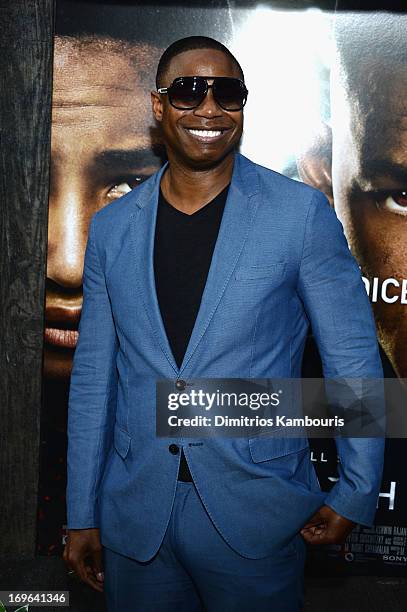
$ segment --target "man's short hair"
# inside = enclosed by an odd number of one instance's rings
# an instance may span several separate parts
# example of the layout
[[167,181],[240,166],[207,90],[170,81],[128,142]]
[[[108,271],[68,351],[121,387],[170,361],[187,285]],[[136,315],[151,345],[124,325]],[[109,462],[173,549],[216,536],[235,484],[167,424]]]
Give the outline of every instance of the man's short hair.
[[242,80],[244,80],[244,76],[243,71],[238,61],[225,45],[212,38],[204,36],[190,36],[178,40],[172,43],[163,53],[158,64],[156,76],[156,84],[157,88],[163,85],[163,82],[166,74],[173,59],[180,54],[187,51],[199,49],[211,49],[219,51],[225,54],[235,65],[238,69]]

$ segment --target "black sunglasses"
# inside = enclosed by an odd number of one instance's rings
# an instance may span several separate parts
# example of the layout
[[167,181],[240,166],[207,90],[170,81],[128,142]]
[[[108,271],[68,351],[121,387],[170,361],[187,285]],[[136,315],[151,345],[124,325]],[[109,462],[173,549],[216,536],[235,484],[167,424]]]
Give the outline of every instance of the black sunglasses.
[[[180,110],[190,110],[196,108],[202,103],[210,88],[212,88],[213,97],[217,104],[223,109],[227,111],[239,111],[244,107],[248,95],[248,91],[244,83],[239,78],[225,77],[196,76],[175,78],[169,88],[160,88],[156,91],[161,94],[167,94],[170,104],[174,107]],[[207,81],[212,80],[213,82],[210,86]]]

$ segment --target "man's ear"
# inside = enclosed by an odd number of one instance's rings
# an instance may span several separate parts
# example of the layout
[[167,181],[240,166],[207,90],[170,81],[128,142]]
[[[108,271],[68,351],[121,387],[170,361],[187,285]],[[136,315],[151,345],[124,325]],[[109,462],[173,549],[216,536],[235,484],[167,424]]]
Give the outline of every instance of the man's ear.
[[315,137],[312,140],[297,156],[297,166],[300,177],[304,182],[322,191],[328,198],[333,207],[332,172],[332,133],[331,129],[327,124],[323,123]]
[[161,98],[159,93],[155,91],[151,91],[151,94],[152,108],[154,116],[157,121],[162,121],[163,110],[163,106]]

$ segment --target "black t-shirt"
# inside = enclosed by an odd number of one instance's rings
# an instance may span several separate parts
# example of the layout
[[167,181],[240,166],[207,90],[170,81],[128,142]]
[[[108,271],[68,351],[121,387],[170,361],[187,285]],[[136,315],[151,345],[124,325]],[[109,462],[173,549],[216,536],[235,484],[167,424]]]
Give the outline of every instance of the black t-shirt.
[[160,189],[155,233],[154,256],[154,268],[157,297],[168,340],[178,367],[180,367],[192,332],[206,282],[227,196],[229,185],[222,191],[213,200],[191,215],[181,212],[166,201]]

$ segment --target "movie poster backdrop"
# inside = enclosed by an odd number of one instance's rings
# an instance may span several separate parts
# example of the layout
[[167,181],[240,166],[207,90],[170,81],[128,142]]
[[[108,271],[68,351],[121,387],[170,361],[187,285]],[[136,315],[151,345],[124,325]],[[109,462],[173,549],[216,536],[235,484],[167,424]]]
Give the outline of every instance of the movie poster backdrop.
[[[385,377],[407,378],[407,155],[406,75],[407,17],[404,13],[333,11],[328,2],[325,9],[302,2],[302,8],[288,9],[283,3],[227,2],[114,4],[58,0],[54,54],[51,174],[46,291],[46,323],[44,356],[40,486],[37,553],[46,555],[61,554],[66,533],[65,489],[66,485],[66,430],[69,381],[81,310],[83,262],[90,219],[96,211],[139,185],[162,165],[165,156],[150,108],[150,92],[154,87],[155,68],[162,51],[173,41],[187,35],[208,35],[223,42],[236,54],[244,70],[249,97],[245,110],[245,126],[241,149],[251,160],[324,190],[344,227],[349,245],[358,261],[376,319]],[[401,439],[387,440],[384,472],[375,526],[370,529],[358,527],[343,546],[312,547],[309,552],[309,570],[315,572],[407,575],[407,478],[403,465],[407,442]],[[330,490],[337,478],[337,457],[333,440],[311,440],[312,456],[323,490]],[[323,376],[318,351],[310,335],[304,359],[303,376]]]

